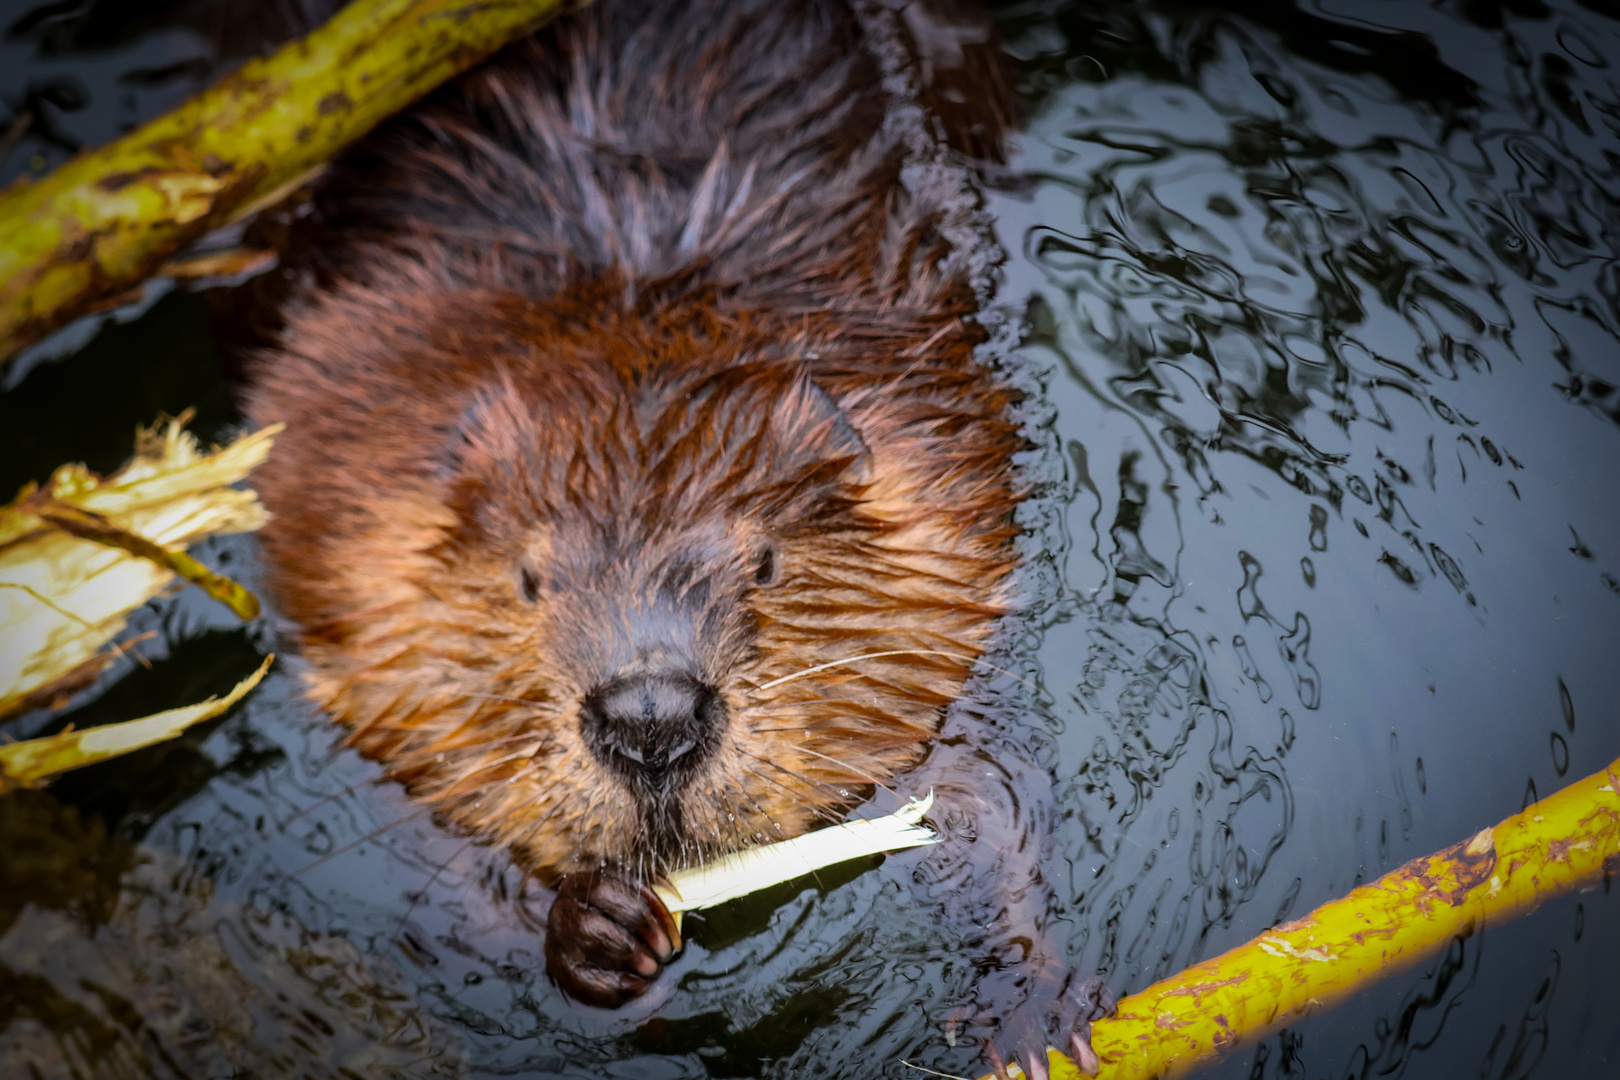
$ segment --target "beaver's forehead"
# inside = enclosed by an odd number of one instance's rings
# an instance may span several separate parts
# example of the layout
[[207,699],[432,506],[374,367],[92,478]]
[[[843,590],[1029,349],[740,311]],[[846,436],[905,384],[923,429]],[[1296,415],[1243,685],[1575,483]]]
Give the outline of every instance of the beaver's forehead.
[[600,506],[590,515],[561,515],[544,524],[545,552],[559,571],[572,570],[580,576],[580,585],[608,589],[621,588],[626,579],[678,579],[703,573],[707,567],[731,567],[760,531],[747,523],[714,516],[683,520],[634,514],[607,514]]
[[563,442],[573,442],[582,449],[595,445],[619,444],[636,451],[642,463],[653,463],[694,442],[712,449],[734,449],[798,431],[806,418],[824,418],[840,411],[833,399],[807,379],[802,361],[794,357],[749,358],[718,354],[634,370],[604,367],[575,358],[552,369],[544,365],[526,373],[516,388],[539,417],[559,421],[551,430]]
[[829,467],[799,462],[791,472],[778,462],[755,462],[740,454],[728,469],[716,466],[714,458],[672,455],[636,472],[621,470],[611,477],[594,476],[582,481],[578,471],[567,478],[565,490],[554,492],[536,507],[536,522],[553,557],[581,566],[618,567],[640,573],[678,573],[690,567],[755,558],[765,546],[791,545],[799,539],[869,531],[877,524],[861,512],[859,499],[843,490],[837,479],[838,459]]
[[577,528],[596,528],[625,543],[644,544],[667,537],[712,533],[717,522],[729,523],[728,530],[783,529],[793,532],[796,523],[821,520],[831,507],[828,500],[853,453],[804,441],[793,446],[785,436],[760,429],[712,428],[695,424],[680,434],[632,442],[611,425],[573,433],[576,437],[547,446],[522,463],[538,473],[532,486],[542,506]]
[[716,551],[730,548],[723,540],[740,529],[787,534],[837,527],[856,496],[846,485],[862,483],[869,453],[861,435],[839,404],[800,370],[756,365],[722,372],[629,379],[563,369],[551,381],[504,376],[479,391],[451,442],[453,459],[472,514],[499,518],[520,529],[536,522],[589,533],[578,540],[589,549],[640,551],[652,544],[703,532]]

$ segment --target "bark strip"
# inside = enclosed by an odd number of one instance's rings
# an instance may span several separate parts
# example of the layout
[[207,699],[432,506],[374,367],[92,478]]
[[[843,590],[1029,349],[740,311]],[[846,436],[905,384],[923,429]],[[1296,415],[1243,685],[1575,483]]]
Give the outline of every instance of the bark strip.
[[191,726],[225,713],[258,685],[275,658],[267,655],[256,672],[239,682],[224,698],[210,698],[200,704],[171,710],[138,719],[7,744],[0,746],[0,795],[20,787],[39,787],[60,773],[112,758],[176,737]]

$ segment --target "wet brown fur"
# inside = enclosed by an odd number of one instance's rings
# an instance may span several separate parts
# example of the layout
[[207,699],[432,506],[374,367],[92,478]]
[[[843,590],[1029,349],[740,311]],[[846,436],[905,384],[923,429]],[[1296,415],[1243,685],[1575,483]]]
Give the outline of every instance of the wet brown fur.
[[[290,425],[257,483],[275,517],[263,538],[279,608],[300,626],[313,698],[352,729],[351,741],[449,820],[512,847],[538,870],[558,873],[613,860],[646,872],[801,832],[915,762],[1010,600],[1016,493],[1009,458],[1023,444],[1007,413],[1014,395],[977,361],[968,250],[976,241],[960,170],[922,154],[851,14],[836,2],[627,5],[604,0],[470,74],[372,138],[331,173],[271,290],[285,327],[256,364],[251,417]],[[672,804],[640,805],[581,741],[579,701],[603,677],[663,658],[692,666],[719,689],[728,717],[719,748]],[[667,642],[636,628],[670,626]]]

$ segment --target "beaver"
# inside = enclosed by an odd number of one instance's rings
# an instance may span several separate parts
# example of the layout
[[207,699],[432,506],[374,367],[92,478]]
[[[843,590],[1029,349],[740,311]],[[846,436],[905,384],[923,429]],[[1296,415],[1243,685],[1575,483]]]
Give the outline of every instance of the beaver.
[[[823,0],[717,0],[684,4],[602,0],[508,49],[374,134],[332,166],[285,246],[276,341],[253,360],[249,416],[289,427],[257,485],[274,518],[262,534],[271,595],[297,628],[313,700],[352,730],[348,739],[447,821],[505,846],[555,891],[544,947],[549,975],[568,996],[609,1008],[643,993],[681,946],[677,928],[648,886],[662,872],[830,822],[921,758],[1013,597],[1019,487],[1011,462],[1026,443],[1009,412],[1018,394],[975,356],[983,237],[957,149],[994,151],[1010,108],[961,54],[994,42],[964,15]],[[952,58],[979,83],[976,102],[916,74]]]

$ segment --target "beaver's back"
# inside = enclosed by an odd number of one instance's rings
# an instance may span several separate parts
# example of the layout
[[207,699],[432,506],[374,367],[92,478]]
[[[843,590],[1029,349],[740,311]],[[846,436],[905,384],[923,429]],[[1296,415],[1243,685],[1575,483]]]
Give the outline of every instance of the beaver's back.
[[380,244],[410,254],[433,270],[444,285],[514,288],[531,296],[553,293],[611,270],[640,281],[678,274],[739,288],[764,303],[835,304],[876,268],[861,265],[884,238],[874,204],[890,197],[907,152],[883,82],[882,62],[858,31],[848,5],[831,0],[671,3],[633,0],[600,4],[509,49],[342,158],[320,191],[316,218],[330,230],[307,236],[305,257],[340,276],[375,277]]

